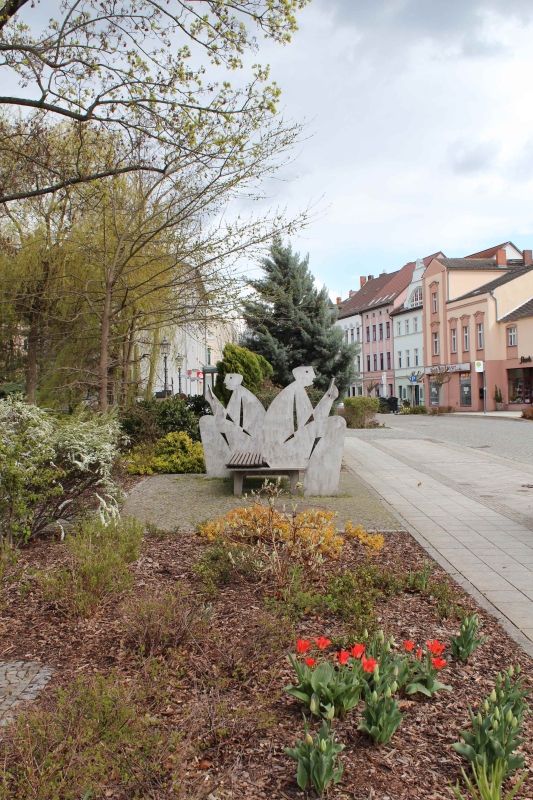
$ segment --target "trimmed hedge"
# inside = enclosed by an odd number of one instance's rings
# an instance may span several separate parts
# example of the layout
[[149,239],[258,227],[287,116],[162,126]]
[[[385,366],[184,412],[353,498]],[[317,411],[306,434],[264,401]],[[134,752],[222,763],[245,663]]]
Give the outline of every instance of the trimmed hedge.
[[344,415],[348,428],[363,428],[372,427],[376,425],[375,415],[379,410],[380,405],[379,398],[375,398],[359,396],[357,397],[348,397],[344,399]]

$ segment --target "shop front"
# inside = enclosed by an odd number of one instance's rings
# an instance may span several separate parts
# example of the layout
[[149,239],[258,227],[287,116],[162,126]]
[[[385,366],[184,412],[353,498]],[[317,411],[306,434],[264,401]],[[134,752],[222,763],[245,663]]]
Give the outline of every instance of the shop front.
[[533,404],[533,365],[527,366],[532,359],[530,357],[521,359],[523,366],[507,369],[508,389],[509,406],[527,406]]

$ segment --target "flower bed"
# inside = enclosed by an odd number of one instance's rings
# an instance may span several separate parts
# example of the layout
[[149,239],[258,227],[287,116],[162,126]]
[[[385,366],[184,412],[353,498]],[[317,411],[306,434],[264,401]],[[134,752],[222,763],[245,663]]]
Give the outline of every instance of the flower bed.
[[[494,689],[497,673],[520,665],[526,687],[531,688],[531,661],[500,627],[434,565],[406,533],[386,534],[383,548],[372,551],[359,536],[346,535],[338,558],[324,556],[310,568],[308,548],[291,552],[288,569],[277,568],[285,553],[277,539],[278,559],[274,564],[268,541],[256,542],[237,536],[225,541],[218,531],[213,542],[190,531],[167,536],[153,529],[146,533],[140,558],[130,566],[133,585],[109,596],[87,618],[77,618],[44,598],[38,572],[65,563],[67,554],[60,542],[40,542],[23,551],[17,563],[5,568],[0,643],[2,659],[36,659],[56,668],[54,679],[36,706],[42,716],[36,723],[31,711],[17,732],[6,728],[1,748],[12,780],[0,788],[0,799],[47,800],[60,765],[62,784],[57,796],[69,800],[80,796],[79,764],[86,764],[87,797],[126,798],[250,800],[305,797],[297,784],[294,750],[311,763],[316,747],[344,769],[327,796],[336,800],[399,800],[453,798],[451,787],[470,763],[452,747],[470,726],[469,708],[479,709]],[[335,688],[339,713],[330,714],[327,692],[317,701],[296,696],[294,691],[318,670],[327,672]],[[451,640],[460,633],[460,616],[478,613],[477,644],[465,662]],[[87,708],[87,703],[108,704],[109,686],[124,715],[124,726],[105,729],[106,716]],[[80,675],[91,688],[75,724],[80,732],[70,737],[59,725],[72,726]],[[98,736],[109,745],[99,749],[98,763],[90,759],[94,730],[86,731],[84,721],[98,718]],[[533,725],[526,715],[522,754],[529,769],[533,752]],[[530,773],[517,798],[531,798]],[[68,701],[55,698],[57,685],[66,688]],[[468,650],[472,635],[465,628],[461,645]],[[130,771],[122,754],[125,748],[133,754]],[[38,732],[51,731],[49,747]],[[168,602],[169,591],[181,600],[173,605]],[[109,683],[94,685],[95,675]],[[308,719],[306,735],[302,711]]]

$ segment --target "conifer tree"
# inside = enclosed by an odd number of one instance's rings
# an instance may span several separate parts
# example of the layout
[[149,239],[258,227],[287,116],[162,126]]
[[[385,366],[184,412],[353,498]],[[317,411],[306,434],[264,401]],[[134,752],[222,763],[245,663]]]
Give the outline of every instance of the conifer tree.
[[341,393],[354,378],[354,357],[357,351],[356,346],[344,343],[342,330],[334,325],[337,310],[332,306],[325,288],[319,291],[314,284],[314,279],[309,269],[309,257],[302,258],[279,239],[274,239],[269,256],[262,261],[263,277],[250,282],[255,294],[244,301],[244,318],[248,329],[244,344],[253,351],[262,355],[274,368],[273,382],[285,386],[293,380],[292,368],[302,365],[312,365],[317,375],[316,387],[326,389],[331,378],[335,378]]

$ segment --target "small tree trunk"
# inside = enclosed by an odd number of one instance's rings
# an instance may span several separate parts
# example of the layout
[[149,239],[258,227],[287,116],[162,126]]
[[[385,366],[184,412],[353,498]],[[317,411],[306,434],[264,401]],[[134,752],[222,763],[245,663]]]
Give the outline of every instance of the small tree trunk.
[[99,409],[102,413],[108,409],[108,392],[109,370],[109,346],[111,315],[111,307],[112,289],[110,284],[107,284],[101,321],[100,351],[99,368]]
[[37,391],[38,377],[38,359],[39,337],[39,322],[37,313],[31,313],[30,324],[28,335],[28,343],[26,369],[26,401],[31,404],[35,404]]

